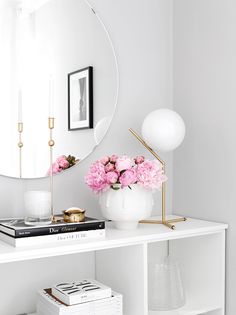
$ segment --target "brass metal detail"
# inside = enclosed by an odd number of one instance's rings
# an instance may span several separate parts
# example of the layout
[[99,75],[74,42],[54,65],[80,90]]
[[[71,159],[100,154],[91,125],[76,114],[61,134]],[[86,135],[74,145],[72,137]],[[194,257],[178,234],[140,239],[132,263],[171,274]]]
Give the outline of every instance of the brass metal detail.
[[63,210],[63,215],[64,221],[70,223],[77,222],[81,222],[85,220],[85,210],[77,208],[70,208],[64,211]]
[[50,129],[54,129],[54,124],[55,118],[51,117],[49,117],[48,120],[48,128]]
[[55,142],[54,140],[49,140],[48,145],[50,146],[54,146]]
[[19,177],[22,178],[22,153],[23,143],[22,139],[23,127],[23,122],[18,122],[17,128],[18,132],[18,143],[17,143],[19,150]]
[[50,173],[49,171],[50,177],[50,183],[51,201],[51,220],[56,223],[56,219],[54,215],[54,197],[53,172],[53,146],[55,145],[55,141],[53,139],[53,135],[54,123],[55,119],[53,117],[49,117],[48,119],[49,137],[48,146],[49,144],[50,162]]

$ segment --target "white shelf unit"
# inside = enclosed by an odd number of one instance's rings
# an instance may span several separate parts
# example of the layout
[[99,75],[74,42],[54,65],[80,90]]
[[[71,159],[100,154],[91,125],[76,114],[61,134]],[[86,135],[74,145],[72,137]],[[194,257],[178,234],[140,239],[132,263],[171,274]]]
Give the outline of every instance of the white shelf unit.
[[[101,240],[87,241],[76,243],[64,243],[42,246],[19,248],[14,248],[0,241],[0,276],[4,284],[0,290],[1,299],[0,304],[0,314],[9,315],[27,312],[31,313],[35,310],[37,290],[62,281],[92,277],[110,286],[115,290],[123,294],[124,300],[124,315],[197,315],[201,314],[216,315],[224,315],[225,273],[225,230],[228,225],[192,219],[189,219],[185,222],[178,223],[175,232],[161,225],[140,224],[139,228],[133,231],[122,231],[113,229],[111,224],[107,224],[106,238]],[[170,249],[170,254],[177,258],[181,269],[186,295],[186,305],[181,309],[169,312],[153,312],[148,310],[148,269],[149,263],[153,262],[159,257],[167,254],[167,241],[169,241]]]

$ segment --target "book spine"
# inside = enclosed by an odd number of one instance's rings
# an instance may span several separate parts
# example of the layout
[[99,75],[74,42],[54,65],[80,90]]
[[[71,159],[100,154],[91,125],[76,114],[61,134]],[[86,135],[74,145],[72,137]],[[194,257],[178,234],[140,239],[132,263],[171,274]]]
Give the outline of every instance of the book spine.
[[[79,232],[92,230],[103,229],[105,228],[105,223],[106,222],[103,221],[99,222],[94,222],[78,224],[67,224],[59,226],[51,227],[47,226],[38,228],[34,228],[30,229],[29,228],[15,231],[15,238],[20,238],[36,236],[51,235],[61,234],[64,233]],[[5,230],[4,233],[8,234]]]
[[32,246],[52,243],[67,242],[65,241],[70,242],[77,241],[77,242],[85,240],[92,239],[104,238],[105,236],[105,229],[96,229],[98,230],[93,230],[76,232],[59,234],[51,235],[38,236],[32,237],[19,238],[15,238],[11,236],[7,236],[6,234],[2,233],[0,233],[0,239],[7,243],[16,247],[28,246]]

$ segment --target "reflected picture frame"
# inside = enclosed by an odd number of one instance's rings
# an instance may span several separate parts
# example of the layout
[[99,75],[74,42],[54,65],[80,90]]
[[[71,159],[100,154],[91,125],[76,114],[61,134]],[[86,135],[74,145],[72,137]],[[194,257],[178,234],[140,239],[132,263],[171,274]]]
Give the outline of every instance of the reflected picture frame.
[[68,74],[68,130],[70,131],[84,129],[93,129],[93,67],[89,65],[88,67],[72,72]]

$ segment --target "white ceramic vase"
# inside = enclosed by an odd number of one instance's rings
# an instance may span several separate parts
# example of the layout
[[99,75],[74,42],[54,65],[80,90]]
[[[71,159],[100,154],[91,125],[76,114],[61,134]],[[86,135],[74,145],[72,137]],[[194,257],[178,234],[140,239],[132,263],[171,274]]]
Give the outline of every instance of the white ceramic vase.
[[103,216],[107,219],[114,221],[115,227],[118,229],[127,230],[131,230],[137,228],[139,220],[141,220],[150,217],[152,211],[153,205],[153,195],[152,191],[146,189],[136,184],[130,185],[131,189],[127,187],[118,190],[110,189],[102,194],[101,195],[99,201],[100,206]]

